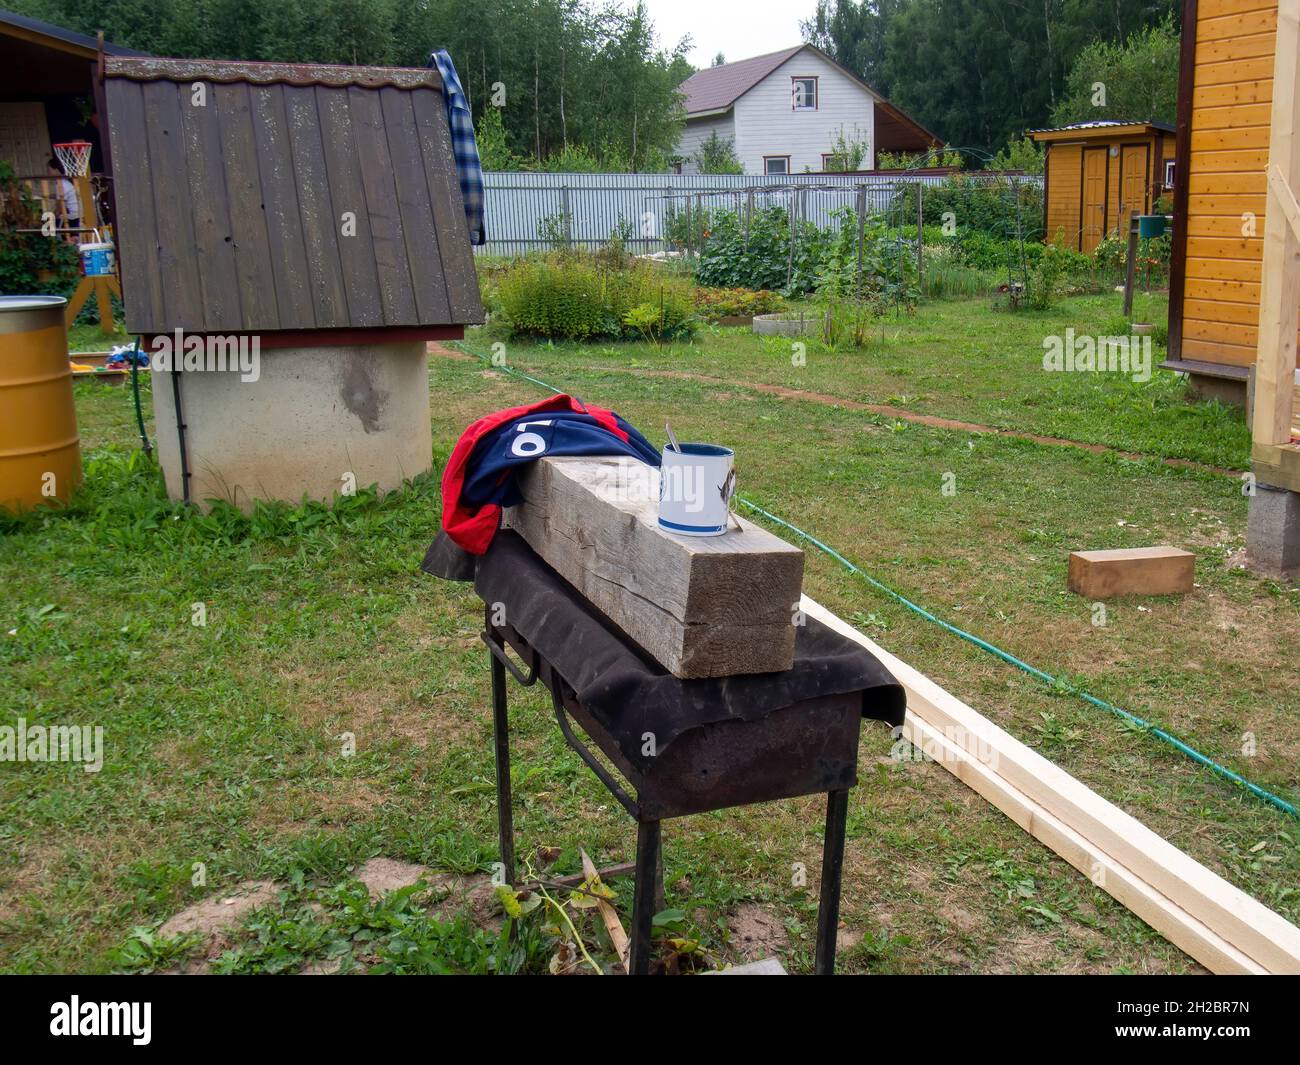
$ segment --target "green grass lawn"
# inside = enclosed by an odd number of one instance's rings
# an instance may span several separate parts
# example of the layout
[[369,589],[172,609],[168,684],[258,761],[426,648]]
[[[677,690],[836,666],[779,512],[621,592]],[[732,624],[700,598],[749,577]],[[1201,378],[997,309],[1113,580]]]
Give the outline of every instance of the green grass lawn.
[[[197,946],[157,941],[151,930],[183,906],[252,878],[284,883],[281,904],[240,931],[213,962],[220,971],[290,970],[327,955],[355,968],[545,968],[548,938],[534,927],[511,957],[466,924],[433,922],[407,899],[371,906],[347,883],[356,864],[379,854],[462,874],[489,868],[495,853],[488,673],[474,593],[416,571],[440,515],[434,477],[381,501],[363,494],[340,510],[276,508],[250,518],[192,513],[166,501],[153,468],[130,452],[137,442],[129,389],[77,383],[88,487],[70,511],[11,522],[0,539],[0,690],[7,714],[34,722],[103,724],[107,750],[104,769],[0,763],[0,969],[30,971],[165,967]],[[1165,727],[1257,782],[1294,800],[1300,793],[1300,593],[1239,569],[1247,503],[1233,477],[985,435],[929,429],[854,409],[772,395],[747,386],[759,382],[1237,468],[1246,461],[1241,417],[1217,407],[1185,407],[1175,379],[1142,386],[1041,372],[1042,335],[1066,329],[1105,332],[1117,299],[1070,299],[1057,312],[1011,316],[980,301],[927,304],[865,352],[826,353],[810,343],[804,368],[789,364],[789,341],[762,342],[740,331],[704,332],[693,345],[537,345],[505,340],[509,364],[621,413],[657,440],[667,418],[682,436],[735,445],[742,493],[832,544],[875,576],[958,625]],[[935,764],[891,760],[888,730],[866,726],[849,821],[842,969],[875,972],[1184,972],[1196,965]],[[903,610],[821,555],[809,554],[805,587],[810,594],[1200,860],[1292,920],[1300,919],[1300,825],[1237,791],[1115,718],[1043,685]],[[735,957],[740,916],[757,905],[773,917],[772,944],[794,971],[810,967],[822,804],[807,798],[683,819],[665,831],[668,903],[712,957]],[[557,870],[574,872],[580,845],[600,864],[631,858],[633,825],[560,738],[540,692],[512,688],[519,851],[558,847]],[[1197,552],[1197,589],[1187,597],[1116,599],[1099,628],[1090,604],[1064,590],[1068,550],[1171,543]],[[489,410],[542,397],[539,387],[470,359],[430,359],[436,470],[466,423]],[[464,347],[486,354],[497,335],[480,330]],[[592,950],[604,945],[590,917],[584,927]],[[792,882],[795,862],[809,869],[809,887]],[[192,625],[196,603],[206,604],[207,626]]]

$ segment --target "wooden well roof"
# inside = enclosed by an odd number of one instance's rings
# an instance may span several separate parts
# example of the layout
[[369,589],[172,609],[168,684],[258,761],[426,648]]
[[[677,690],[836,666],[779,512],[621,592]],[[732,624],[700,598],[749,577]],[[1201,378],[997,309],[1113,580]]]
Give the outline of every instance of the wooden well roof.
[[440,80],[433,70],[108,57],[105,84],[120,259],[127,327],[132,333],[286,331],[460,325],[483,320]]

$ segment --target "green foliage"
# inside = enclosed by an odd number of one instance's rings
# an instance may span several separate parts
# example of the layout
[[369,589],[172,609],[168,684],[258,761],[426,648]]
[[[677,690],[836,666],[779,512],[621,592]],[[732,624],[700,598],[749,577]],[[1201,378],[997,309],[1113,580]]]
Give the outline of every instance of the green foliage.
[[793,258],[791,254],[791,227],[784,207],[755,209],[747,227],[742,213],[719,211],[712,216],[708,237],[700,254],[696,275],[700,284],[707,286],[778,290],[786,294],[807,293],[815,287],[828,236],[809,221],[796,224]]
[[727,317],[751,317],[755,315],[775,313],[787,308],[787,301],[777,293],[769,290],[752,290],[744,287],[718,288],[695,288],[695,304],[699,315],[706,320],[715,321]]
[[823,49],[924,126],[955,144],[992,152],[1029,128],[1049,125],[1053,107],[1066,95],[1067,74],[1080,68],[1076,57],[1093,42],[1117,42],[1172,17],[1176,33],[1182,0],[1048,0],[1011,4],[974,0],[818,0],[812,17],[802,23],[803,38]]
[[858,254],[858,227],[855,210],[845,207],[835,212],[835,225],[818,271],[816,300],[823,313],[822,340],[833,348],[847,343],[856,348],[864,344],[872,322],[891,309],[913,310],[919,296],[916,272],[915,245],[887,232],[883,218],[873,217],[864,226],[861,259]]
[[[1003,239],[1014,239],[1022,235],[1026,242],[1042,239],[1043,188],[1035,182],[1010,178],[955,174],[936,185],[926,185],[922,193],[923,220],[925,225],[941,226],[951,218],[960,233],[976,230]],[[908,184],[896,191],[891,210],[894,217],[910,222],[916,220],[916,184]]]
[[678,140],[682,122],[677,86],[693,71],[685,57],[687,41],[660,48],[644,5],[607,5],[585,0],[318,0],[12,0],[10,7],[93,36],[103,28],[109,41],[165,56],[424,67],[433,47],[448,49],[478,120],[488,111],[499,111],[509,155],[539,163],[574,145],[585,146],[605,164],[635,171],[659,169]]
[[877,168],[884,170],[910,170],[926,168],[952,167],[960,169],[964,166],[964,157],[961,151],[948,147],[916,153],[901,153],[881,152],[877,154]]
[[500,109],[490,106],[484,109],[476,125],[476,142],[482,168],[487,171],[509,171],[519,169],[521,161],[510,149]]
[[1044,174],[1045,152],[1040,144],[1026,136],[1018,139],[1013,139],[988,162],[986,169],[996,171],[1021,171],[1033,175],[1040,175]]
[[[1078,54],[1068,76],[1063,97],[1053,112],[1053,122],[1058,125],[1105,119],[1176,121],[1180,36],[1170,17],[1160,24],[1146,27],[1127,37],[1122,44],[1105,40],[1090,44]],[[1104,86],[1104,103],[1094,102],[1097,82]]]
[[837,172],[851,172],[860,170],[869,153],[870,144],[855,123],[852,133],[847,133],[842,123],[831,140],[829,158],[826,169]]
[[1044,251],[1030,275],[1027,287],[1027,300],[1030,307],[1036,310],[1047,310],[1054,306],[1063,294],[1066,277],[1070,264],[1070,252],[1058,244],[1052,243],[1044,246]]
[[701,174],[743,174],[743,167],[735,154],[733,138],[721,138],[716,130],[711,132],[708,138],[702,142],[698,151],[692,158]]
[[0,160],[0,294],[13,295],[38,294],[66,295],[74,288],[79,275],[75,247],[60,238],[43,236],[40,232],[19,232],[20,229],[40,229],[41,217],[39,204],[15,178],[12,165]]
[[555,339],[626,338],[666,339],[690,335],[695,326],[693,295],[688,281],[670,276],[647,263],[630,260],[614,265],[593,255],[564,254],[520,260],[500,277],[499,296],[502,312],[514,333]]

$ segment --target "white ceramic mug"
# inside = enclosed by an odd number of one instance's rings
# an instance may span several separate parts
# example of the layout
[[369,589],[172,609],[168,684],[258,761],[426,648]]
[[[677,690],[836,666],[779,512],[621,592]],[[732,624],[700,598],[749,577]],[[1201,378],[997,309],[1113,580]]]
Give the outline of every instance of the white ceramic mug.
[[730,503],[734,488],[734,451],[721,446],[698,443],[683,443],[680,452],[670,446],[663,449],[660,476],[659,524],[662,528],[679,534],[704,536],[719,535],[727,531],[730,512]]

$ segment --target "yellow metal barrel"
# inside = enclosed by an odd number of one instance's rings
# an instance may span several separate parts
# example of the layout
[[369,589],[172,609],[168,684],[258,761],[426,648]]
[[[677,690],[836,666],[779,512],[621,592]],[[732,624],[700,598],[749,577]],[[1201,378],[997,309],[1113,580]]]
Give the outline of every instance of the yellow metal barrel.
[[53,296],[0,296],[0,507],[12,511],[25,510],[42,503],[67,502],[83,478],[64,317],[65,298]]

